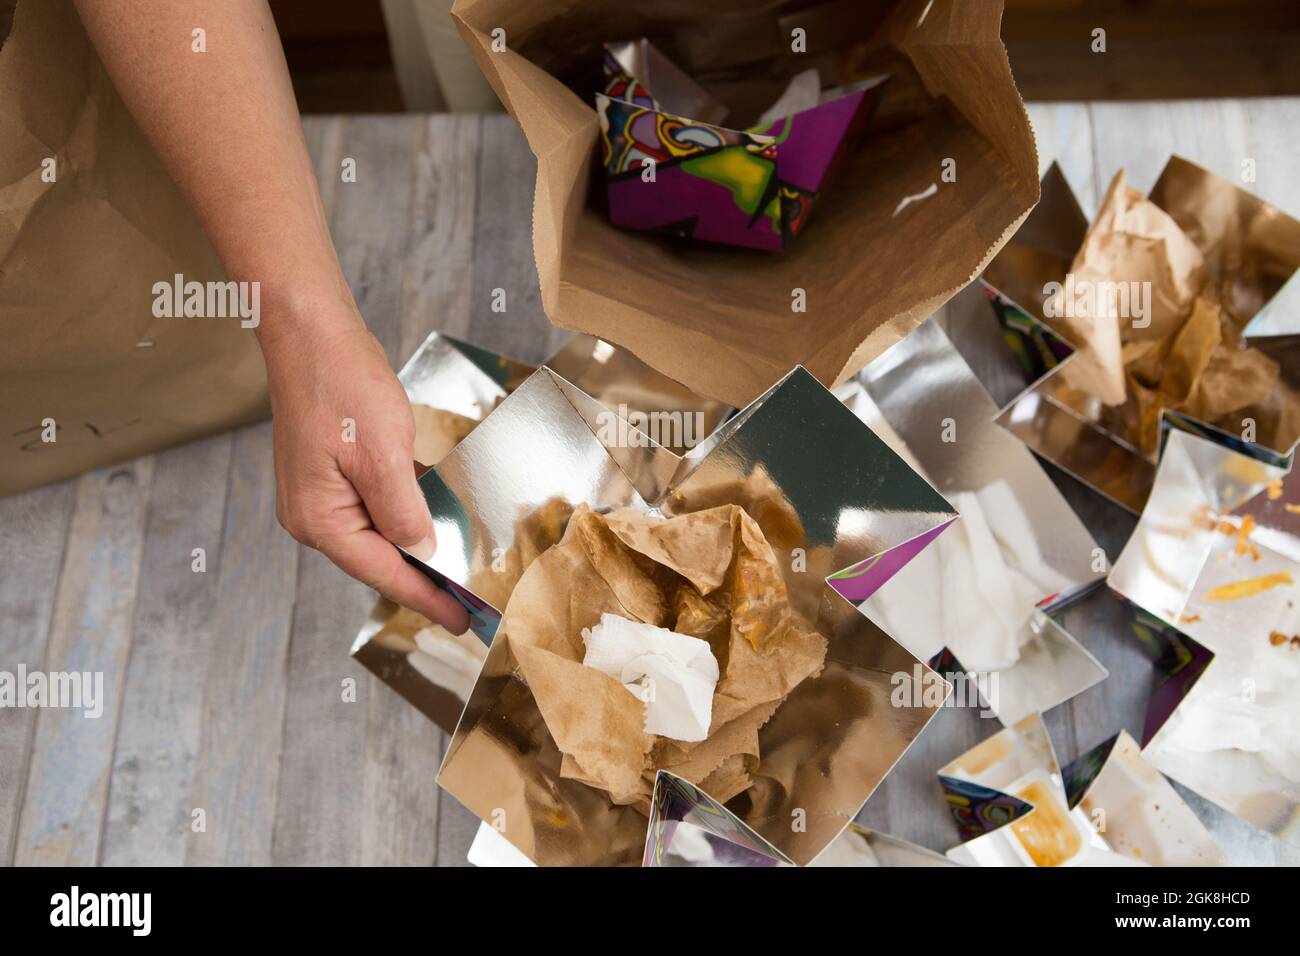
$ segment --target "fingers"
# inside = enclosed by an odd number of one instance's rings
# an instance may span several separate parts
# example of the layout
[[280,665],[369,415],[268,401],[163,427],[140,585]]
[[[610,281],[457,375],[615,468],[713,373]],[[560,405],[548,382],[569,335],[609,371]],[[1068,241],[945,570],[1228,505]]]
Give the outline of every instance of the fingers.
[[373,588],[396,603],[416,611],[455,634],[465,633],[469,625],[468,612],[454,597],[438,587],[427,577],[409,564],[386,538],[371,530],[359,530],[352,533],[328,536],[315,541],[316,547],[346,573]]
[[398,447],[386,452],[382,458],[371,459],[348,471],[347,476],[360,496],[375,528],[385,539],[404,548],[423,561],[433,556],[435,545],[433,523],[425,500],[414,474],[411,449]]

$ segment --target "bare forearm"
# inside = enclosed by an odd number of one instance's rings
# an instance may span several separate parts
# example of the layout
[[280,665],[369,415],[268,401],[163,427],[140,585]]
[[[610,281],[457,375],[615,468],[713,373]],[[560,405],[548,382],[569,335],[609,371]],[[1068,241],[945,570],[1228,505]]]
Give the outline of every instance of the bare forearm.
[[[339,270],[275,26],[264,0],[75,0],[87,31],[127,106],[196,211],[232,279],[261,282],[261,297],[268,322],[257,330],[263,341],[297,336],[300,323],[354,320],[350,296]],[[195,52],[193,30],[202,28],[207,52]]]

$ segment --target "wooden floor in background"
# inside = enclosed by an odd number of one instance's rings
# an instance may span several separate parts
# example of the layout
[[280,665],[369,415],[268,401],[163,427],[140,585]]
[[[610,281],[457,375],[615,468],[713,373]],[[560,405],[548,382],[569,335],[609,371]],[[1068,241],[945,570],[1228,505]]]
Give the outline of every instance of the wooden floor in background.
[[[0,861],[21,864],[356,864],[461,865],[478,821],[433,783],[445,740],[432,724],[346,656],[373,599],[369,591],[287,537],[274,520],[270,427],[263,423],[0,501],[0,669],[102,671],[108,707],[99,720],[60,710],[0,709]],[[344,268],[363,312],[397,367],[433,328],[538,362],[564,339],[541,312],[529,237],[534,163],[512,122],[505,117],[388,116],[309,118],[307,130]],[[1233,178],[1246,157],[1256,160],[1258,193],[1293,212],[1300,211],[1300,178],[1289,133],[1300,125],[1300,99],[1031,106],[1043,166],[1057,158],[1090,213],[1119,166],[1145,191],[1172,152]],[[1071,612],[1070,629],[1111,670],[1110,678],[1047,716],[1058,754],[1065,761],[1122,729],[1139,732],[1151,675],[1149,664],[1098,600]],[[943,711],[868,803],[861,819],[877,828],[939,850],[957,842],[934,775],[937,768],[998,728],[967,710]],[[1300,863],[1300,853],[1190,794],[1188,799],[1236,863]],[[949,327],[993,392],[1005,392],[983,350],[997,348],[979,293],[968,291],[946,310]],[[1113,559],[1131,530],[1133,518],[1058,473],[1058,484]],[[490,311],[492,289],[507,290],[508,313]],[[356,160],[357,182],[339,182],[344,157]],[[206,549],[207,572],[192,572],[192,550]],[[343,700],[348,680],[357,682],[356,702]]]

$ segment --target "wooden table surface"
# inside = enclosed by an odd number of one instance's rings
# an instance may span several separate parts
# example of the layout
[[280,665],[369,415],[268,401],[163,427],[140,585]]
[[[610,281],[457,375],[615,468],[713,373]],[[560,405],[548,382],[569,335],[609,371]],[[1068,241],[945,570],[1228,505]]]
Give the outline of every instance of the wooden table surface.
[[[354,864],[461,865],[478,821],[433,783],[445,740],[431,723],[348,657],[348,648],[372,601],[371,592],[289,538],[275,522],[270,426],[263,424],[210,438],[0,501],[0,669],[103,671],[107,703],[97,721],[70,710],[0,709],[0,862],[23,864]],[[305,123],[343,266],[364,314],[397,368],[433,328],[530,361],[539,361],[565,339],[542,314],[530,246],[533,159],[507,116],[314,117]],[[1031,105],[1043,168],[1057,158],[1090,214],[1117,168],[1127,168],[1131,185],[1147,191],[1172,152],[1236,180],[1244,159],[1255,159],[1257,193],[1293,213],[1300,212],[1300,173],[1288,133],[1300,126],[1300,99]],[[1047,715],[1059,756],[1064,762],[1123,728],[1139,733],[1152,670],[1100,599],[1073,610],[1066,624],[1111,671],[1109,679]],[[865,823],[941,851],[958,840],[934,776],[936,769],[999,727],[967,710],[943,710],[867,804]],[[1236,863],[1297,865],[1300,852],[1190,794],[1189,801]],[[988,310],[970,289],[945,310],[952,334],[1000,401],[1010,386],[982,350],[994,348]],[[1059,486],[1113,559],[1134,525],[1132,517],[1055,471]],[[508,314],[490,311],[491,289],[507,289]],[[339,182],[344,157],[356,160],[356,183]],[[191,551],[206,548],[207,572],[191,571]],[[343,700],[347,680],[356,681],[356,701]]]

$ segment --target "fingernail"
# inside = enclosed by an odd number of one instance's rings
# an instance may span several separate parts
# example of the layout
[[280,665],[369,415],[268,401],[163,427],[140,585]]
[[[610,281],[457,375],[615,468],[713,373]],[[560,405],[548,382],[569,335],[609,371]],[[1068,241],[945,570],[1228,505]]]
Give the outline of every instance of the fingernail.
[[435,551],[435,543],[433,537],[425,537],[415,545],[408,548],[407,551],[420,560],[426,562],[430,560],[433,556]]

